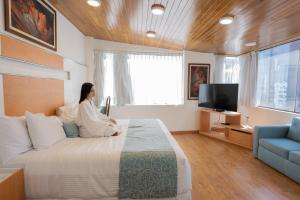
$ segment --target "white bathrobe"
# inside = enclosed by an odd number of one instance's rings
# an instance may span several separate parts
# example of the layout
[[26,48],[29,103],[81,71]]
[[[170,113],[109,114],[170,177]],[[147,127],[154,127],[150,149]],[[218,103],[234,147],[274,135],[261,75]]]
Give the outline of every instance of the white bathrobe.
[[116,133],[120,132],[119,127],[115,124],[111,122],[107,116],[102,114],[97,108],[93,102],[88,100],[84,100],[84,101],[80,103],[76,123],[79,127],[80,131],[80,137],[98,137],[111,136]]

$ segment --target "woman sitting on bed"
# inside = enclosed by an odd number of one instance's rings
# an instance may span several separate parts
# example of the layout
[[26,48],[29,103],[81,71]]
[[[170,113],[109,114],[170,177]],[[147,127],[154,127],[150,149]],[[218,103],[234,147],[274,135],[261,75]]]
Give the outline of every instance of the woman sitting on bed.
[[119,134],[120,132],[119,128],[115,120],[111,119],[105,115],[104,115],[99,111],[95,105],[92,100],[95,95],[95,92],[94,87],[92,83],[84,83],[82,86],[81,90],[81,94],[79,104],[78,116],[76,122],[79,127],[80,131],[80,136],[83,137],[96,137],[111,136],[115,136]]

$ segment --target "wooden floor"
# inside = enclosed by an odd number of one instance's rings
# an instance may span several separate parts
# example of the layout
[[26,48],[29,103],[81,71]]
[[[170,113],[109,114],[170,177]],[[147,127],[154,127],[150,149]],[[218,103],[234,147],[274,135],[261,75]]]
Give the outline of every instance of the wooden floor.
[[192,180],[193,188],[192,192],[193,200],[198,200],[206,199],[211,200],[218,199],[235,200],[233,199],[244,200],[255,200],[300,199],[300,185],[253,157],[251,151],[237,146],[219,141],[197,134],[187,134],[179,133],[174,135],[175,138],[184,151],[191,163],[192,169]]

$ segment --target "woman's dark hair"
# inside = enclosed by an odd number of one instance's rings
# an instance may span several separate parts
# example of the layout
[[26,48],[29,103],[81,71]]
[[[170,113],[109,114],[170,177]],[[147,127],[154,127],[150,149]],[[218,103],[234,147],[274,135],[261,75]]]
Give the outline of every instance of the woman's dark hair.
[[84,83],[83,82],[81,89],[81,93],[80,97],[79,104],[87,98],[93,86],[93,84],[88,82]]

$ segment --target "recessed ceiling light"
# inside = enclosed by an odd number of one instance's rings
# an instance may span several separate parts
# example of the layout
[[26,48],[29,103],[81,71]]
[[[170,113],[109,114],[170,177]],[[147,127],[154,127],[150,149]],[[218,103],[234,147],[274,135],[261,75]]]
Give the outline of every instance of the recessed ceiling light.
[[246,43],[245,46],[249,47],[256,46],[256,42],[248,42],[250,43]]
[[154,31],[147,31],[146,34],[147,37],[151,38],[155,38],[156,34]]
[[219,21],[220,24],[227,25],[232,23],[234,18],[231,16],[224,16],[226,17],[222,17]]
[[162,5],[160,4],[154,4],[151,6],[151,10],[154,15],[162,15],[164,13],[165,9],[166,8]]
[[86,0],[87,4],[93,7],[99,7],[101,5],[101,1],[99,0],[87,0],[87,2]]

